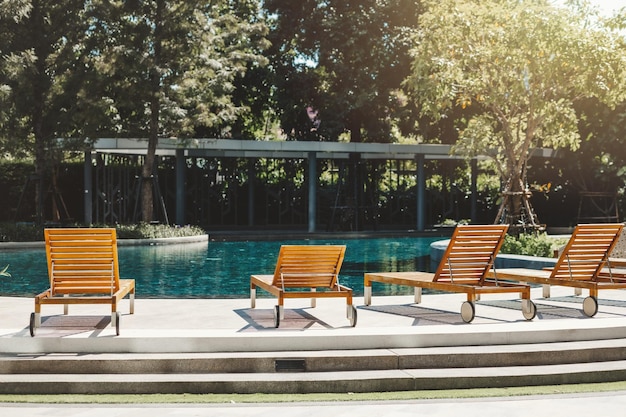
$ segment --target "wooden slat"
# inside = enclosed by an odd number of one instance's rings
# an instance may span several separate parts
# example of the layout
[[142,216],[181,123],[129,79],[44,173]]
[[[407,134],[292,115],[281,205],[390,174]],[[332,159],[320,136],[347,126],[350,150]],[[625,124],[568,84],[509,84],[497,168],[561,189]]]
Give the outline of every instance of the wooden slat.
[[58,294],[81,293],[86,294],[90,293],[99,294],[105,293],[112,294],[119,290],[119,276],[117,254],[117,243],[115,229],[109,228],[77,229],[45,229],[47,259],[52,296]]
[[345,255],[345,246],[341,245],[283,245],[280,250],[274,275],[273,284],[278,287],[303,288],[333,288],[337,281],[337,277]]
[[458,226],[452,236],[436,272],[433,278],[433,282],[454,282],[458,279],[468,284],[480,285],[484,281],[486,272],[491,268],[496,255],[500,248],[507,230],[506,226],[492,225],[484,226]]
[[273,275],[251,275],[250,280],[251,290],[255,290],[257,286],[278,297],[278,304],[282,306],[285,298],[316,298],[339,297],[346,298],[347,305],[352,305],[352,290],[338,283],[338,276],[345,254],[346,245],[283,245],[280,249],[274,273]]
[[551,277],[557,279],[576,281],[595,281],[606,262],[609,254],[616,242],[623,227],[621,224],[601,224],[597,225],[591,224],[583,224],[576,227],[570,239],[563,250],[552,272]]

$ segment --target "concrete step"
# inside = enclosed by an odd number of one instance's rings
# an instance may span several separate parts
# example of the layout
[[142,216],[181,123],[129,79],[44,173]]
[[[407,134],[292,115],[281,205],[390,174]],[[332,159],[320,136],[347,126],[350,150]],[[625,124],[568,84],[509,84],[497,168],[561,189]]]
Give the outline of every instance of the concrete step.
[[349,350],[205,353],[114,353],[68,354],[60,353],[38,354],[0,354],[0,374],[37,374],[41,373],[78,374],[215,373],[333,372],[338,371],[357,371],[403,369],[421,369],[530,366],[601,362],[626,360],[626,338],[572,342],[512,345],[470,346]]
[[573,384],[626,380],[626,361],[578,364],[508,367],[419,369],[327,372],[255,373],[221,373],[123,374],[8,374],[0,375],[0,394],[142,394],[165,393],[181,394],[218,393],[280,393],[284,394],[326,392],[339,393],[477,388]]
[[0,393],[33,393],[48,394],[71,393],[236,393],[355,392],[541,385],[616,381],[626,379],[626,338],[576,342],[511,345],[353,350],[286,352],[191,353],[183,354],[5,354],[0,357]]

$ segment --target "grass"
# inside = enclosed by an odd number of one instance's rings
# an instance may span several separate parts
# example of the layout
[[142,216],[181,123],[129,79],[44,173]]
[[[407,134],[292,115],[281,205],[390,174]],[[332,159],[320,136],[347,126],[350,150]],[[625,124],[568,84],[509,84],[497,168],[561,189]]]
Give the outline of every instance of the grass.
[[268,403],[327,402],[362,401],[399,401],[414,400],[518,397],[536,395],[574,394],[626,391],[626,381],[602,383],[500,388],[488,388],[457,390],[433,390],[390,392],[358,393],[324,393],[302,394],[93,394],[29,395],[0,395],[0,403],[59,404],[183,404]]

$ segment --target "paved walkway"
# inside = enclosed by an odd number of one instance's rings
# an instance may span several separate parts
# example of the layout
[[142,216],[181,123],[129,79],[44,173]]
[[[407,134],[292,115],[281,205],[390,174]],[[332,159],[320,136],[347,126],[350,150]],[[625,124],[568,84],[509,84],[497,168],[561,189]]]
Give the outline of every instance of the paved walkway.
[[626,392],[600,394],[562,395],[477,399],[367,402],[308,403],[264,404],[186,405],[159,404],[155,405],[14,405],[0,404],[0,412],[3,417],[43,416],[84,417],[176,417],[180,416],[215,417],[275,417],[279,415],[287,415],[291,417],[307,417],[332,416],[336,417],[425,416],[504,417],[517,417],[536,416],[565,417],[598,415],[604,417],[622,417],[626,408]]

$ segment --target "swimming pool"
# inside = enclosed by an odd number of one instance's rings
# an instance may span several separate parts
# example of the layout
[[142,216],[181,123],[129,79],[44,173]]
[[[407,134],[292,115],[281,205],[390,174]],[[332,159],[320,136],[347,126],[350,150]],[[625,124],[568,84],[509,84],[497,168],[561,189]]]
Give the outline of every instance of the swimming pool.
[[[137,298],[249,298],[249,278],[251,274],[273,274],[278,252],[281,244],[344,244],[348,247],[339,278],[341,283],[352,288],[357,296],[363,295],[363,276],[364,272],[430,270],[429,251],[430,243],[443,238],[427,237],[402,237],[335,240],[320,240],[209,242],[145,246],[122,246],[118,248],[121,278],[136,278]],[[44,249],[0,250],[0,268],[8,264],[12,277],[0,277],[0,295],[32,297],[49,287]],[[374,294],[409,294],[412,290],[408,288],[389,285],[373,286]],[[266,296],[261,290],[258,296]]]

